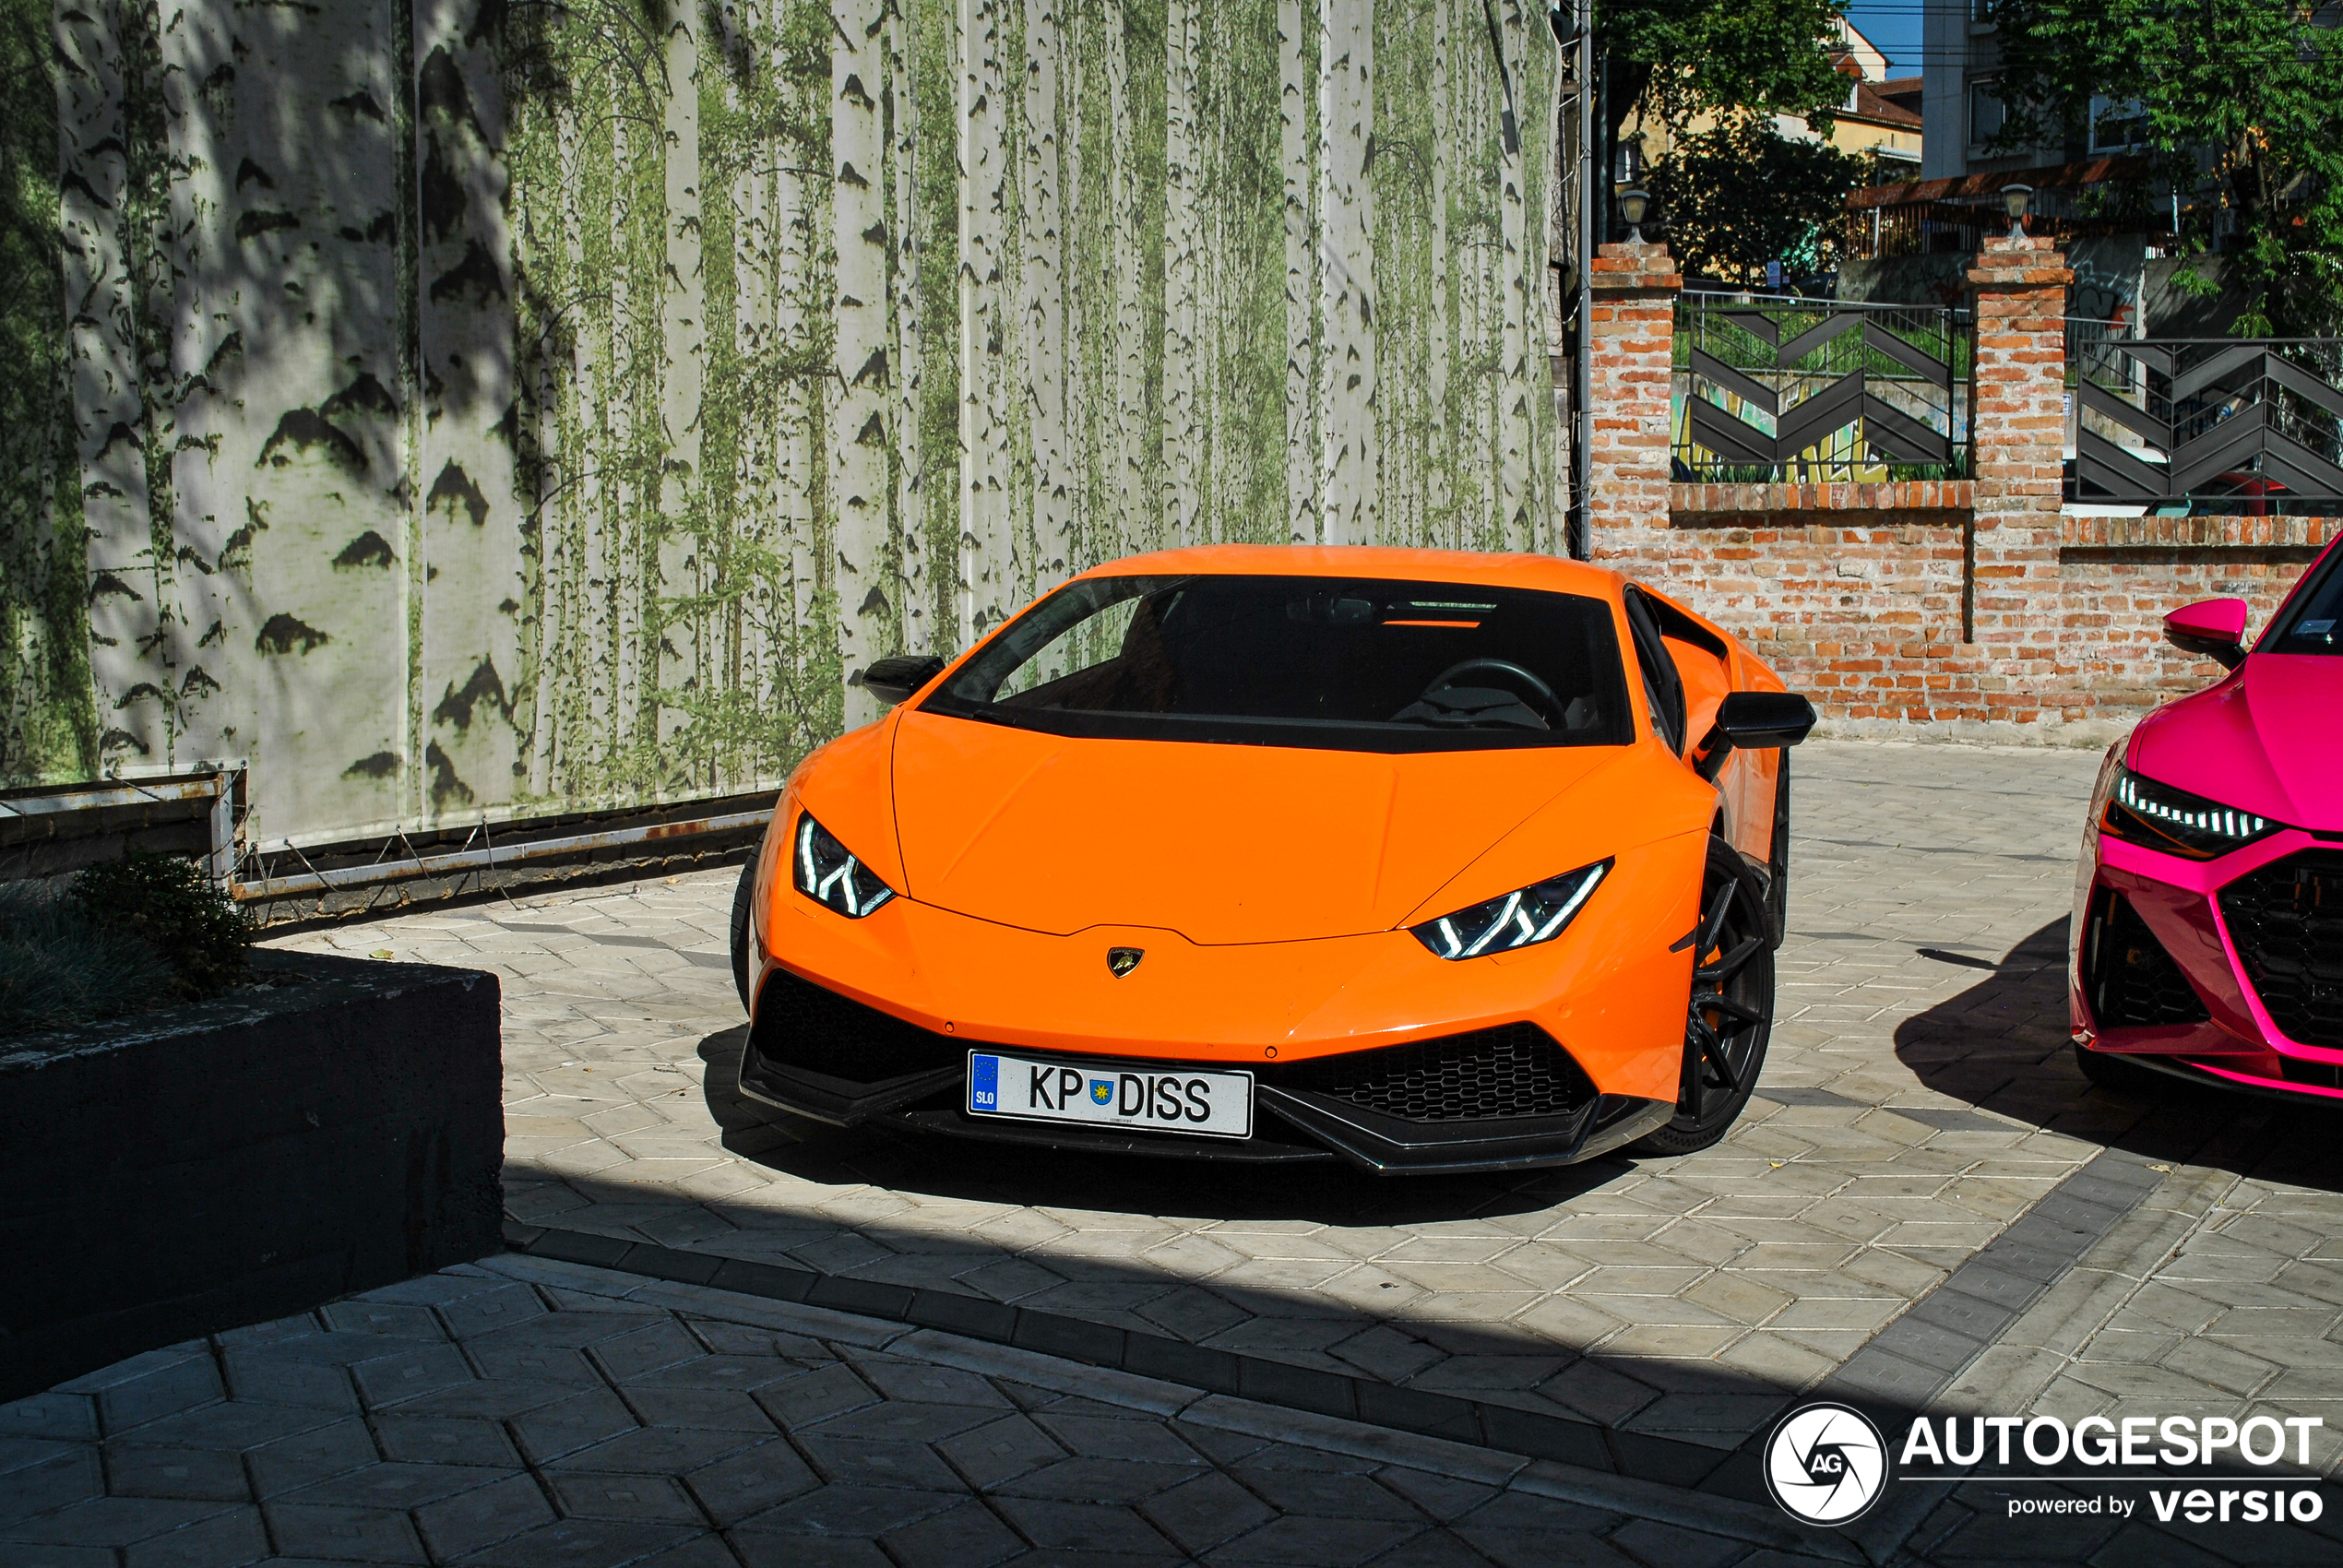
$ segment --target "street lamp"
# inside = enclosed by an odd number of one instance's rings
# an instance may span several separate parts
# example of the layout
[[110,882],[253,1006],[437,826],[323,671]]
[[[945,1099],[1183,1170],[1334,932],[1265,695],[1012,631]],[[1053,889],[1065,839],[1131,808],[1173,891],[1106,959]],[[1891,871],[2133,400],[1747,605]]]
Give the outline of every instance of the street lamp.
[[2011,221],[2010,238],[2013,242],[2021,241],[2025,238],[2024,221],[2034,188],[2025,184],[2013,184],[2004,187],[2002,194],[2005,210]]
[[1630,229],[1629,242],[1639,246],[1646,243],[1640,230],[1650,200],[1647,193],[1639,188],[1630,187],[1620,192],[1617,198],[1621,217]]

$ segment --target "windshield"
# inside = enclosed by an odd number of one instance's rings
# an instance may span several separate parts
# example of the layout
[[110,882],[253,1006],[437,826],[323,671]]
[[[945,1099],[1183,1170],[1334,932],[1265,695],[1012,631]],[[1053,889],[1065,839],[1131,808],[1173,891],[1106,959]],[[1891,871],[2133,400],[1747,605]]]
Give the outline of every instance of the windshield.
[[2257,651],[2295,654],[2343,654],[2343,549],[2330,552],[2319,579],[2301,595],[2277,636],[2267,639]]
[[1394,752],[1628,743],[1633,734],[1611,607],[1591,597],[1458,584],[1307,576],[1207,576],[1089,578],[1068,584],[1029,609],[925,701],[922,709],[1064,734]]

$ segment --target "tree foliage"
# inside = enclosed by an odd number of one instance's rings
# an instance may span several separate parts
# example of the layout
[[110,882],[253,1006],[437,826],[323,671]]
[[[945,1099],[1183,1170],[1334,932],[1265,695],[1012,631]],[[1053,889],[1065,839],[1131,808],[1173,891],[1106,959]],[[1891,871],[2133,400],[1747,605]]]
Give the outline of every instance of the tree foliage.
[[1849,193],[1866,181],[1867,161],[1826,143],[1784,137],[1770,115],[1744,113],[1729,116],[1713,129],[1683,136],[1652,171],[1647,183],[1672,253],[1686,269],[1742,285],[1761,282],[1767,261],[1781,260],[1797,273],[1825,269],[1830,221],[1842,211]]
[[[2154,184],[2181,196],[2184,240],[2199,258],[2227,248],[2230,276],[2254,302],[2234,328],[2242,335],[2332,334],[2343,329],[2343,32],[2335,30],[2335,7],[2289,0],[1988,0],[2004,59],[1998,88],[2008,113],[1999,144],[2011,148],[2085,139],[2094,112],[2137,118],[2136,137],[2152,161]],[[2215,285],[2201,265],[2182,274],[2184,285],[2210,292]],[[2226,247],[2217,229],[2223,212],[2231,215]]]
[[1599,2],[1595,8],[1595,46],[1603,61],[1604,113],[1598,124],[1597,165],[1606,172],[1613,168],[1620,131],[1632,116],[1680,129],[1700,115],[1728,116],[1735,112],[1799,113],[1826,135],[1848,86],[1831,60],[1846,0],[1626,0],[1610,6]]
[[1807,115],[1819,130],[1828,130],[1830,112],[1846,99],[1847,82],[1831,62],[1845,0],[1628,0],[1620,6],[1596,5],[1597,47],[1609,60],[1610,116],[1614,132],[1634,111],[1677,126],[1697,115],[1737,109]]

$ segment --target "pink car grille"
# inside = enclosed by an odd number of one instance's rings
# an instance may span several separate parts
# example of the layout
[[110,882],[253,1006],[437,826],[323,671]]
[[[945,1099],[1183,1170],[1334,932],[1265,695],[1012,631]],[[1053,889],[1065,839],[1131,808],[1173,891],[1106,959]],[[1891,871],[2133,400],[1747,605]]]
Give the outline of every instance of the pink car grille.
[[2289,1038],[2311,1045],[2343,1048],[2343,853],[2311,849],[2254,871],[2220,889],[2219,905],[2248,974],[2269,1016]]

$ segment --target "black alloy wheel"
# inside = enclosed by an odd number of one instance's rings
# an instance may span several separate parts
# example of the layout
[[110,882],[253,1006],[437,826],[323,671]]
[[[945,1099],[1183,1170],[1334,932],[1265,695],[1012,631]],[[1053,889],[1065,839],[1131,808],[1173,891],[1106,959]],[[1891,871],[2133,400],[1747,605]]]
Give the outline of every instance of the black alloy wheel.
[[1775,970],[1772,916],[1751,877],[1741,871],[1738,853],[1720,840],[1711,840],[1700,918],[1691,940],[1695,954],[1677,1112],[1669,1123],[1630,1146],[1634,1153],[1671,1157],[1705,1149],[1720,1140],[1747,1102],[1764,1063],[1775,1004]]
[[750,921],[756,871],[762,857],[763,841],[761,837],[742,870],[733,902],[730,928],[731,968],[743,1010],[750,1010],[749,983],[751,925]]

